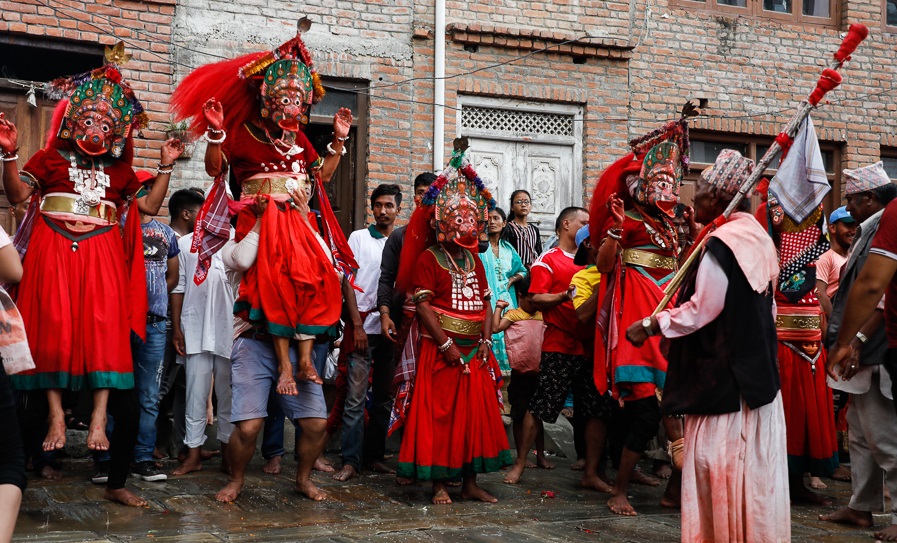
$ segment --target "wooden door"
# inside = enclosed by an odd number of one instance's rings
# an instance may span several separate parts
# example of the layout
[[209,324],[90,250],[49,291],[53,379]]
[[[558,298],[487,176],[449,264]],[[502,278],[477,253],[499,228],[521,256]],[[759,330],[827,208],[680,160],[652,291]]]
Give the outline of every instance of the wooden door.
[[[0,87],[0,110],[5,114],[5,118],[13,122],[17,127],[19,149],[18,153],[19,159],[16,167],[23,168],[29,158],[44,145],[56,102],[46,100],[36,95],[36,107],[29,105],[25,94]],[[10,204],[4,192],[0,186],[0,224],[11,236],[15,231],[16,227],[14,218],[11,212]],[[13,164],[4,162],[4,167]]]

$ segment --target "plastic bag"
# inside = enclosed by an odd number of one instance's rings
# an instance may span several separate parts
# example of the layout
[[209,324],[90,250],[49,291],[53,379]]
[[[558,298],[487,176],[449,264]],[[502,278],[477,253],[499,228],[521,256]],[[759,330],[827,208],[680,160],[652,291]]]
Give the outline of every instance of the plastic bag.
[[28,344],[23,319],[15,304],[5,289],[0,288],[0,354],[6,374],[10,375],[34,369],[35,365]]

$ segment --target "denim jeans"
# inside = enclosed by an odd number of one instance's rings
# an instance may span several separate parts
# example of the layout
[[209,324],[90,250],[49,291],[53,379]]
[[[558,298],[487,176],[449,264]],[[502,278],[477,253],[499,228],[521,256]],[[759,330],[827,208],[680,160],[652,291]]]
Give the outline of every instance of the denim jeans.
[[[343,418],[342,441],[342,454],[344,464],[352,465],[356,470],[360,470],[364,453],[364,463],[378,462],[383,460],[387,430],[392,402],[391,386],[395,370],[392,343],[381,335],[368,335],[368,352],[364,355],[350,354],[348,360],[348,387]],[[373,400],[369,413],[369,426],[366,433],[364,426],[364,411],[367,392],[372,377]]]
[[[284,445],[284,428],[285,416],[272,390],[268,405],[268,414],[264,425],[261,450],[263,458],[267,460],[277,456],[284,456],[286,452]],[[314,344],[312,355],[313,363],[319,375],[323,376],[330,345],[328,342]],[[302,430],[296,421],[292,421],[294,426],[297,438]]]
[[162,374],[164,353],[167,338],[165,321],[154,323],[148,323],[146,329],[146,342],[132,336],[132,353],[134,364],[134,377],[139,407],[139,419],[137,443],[134,448],[134,463],[153,461],[153,454],[156,443],[156,423],[159,412],[160,396],[159,392]]

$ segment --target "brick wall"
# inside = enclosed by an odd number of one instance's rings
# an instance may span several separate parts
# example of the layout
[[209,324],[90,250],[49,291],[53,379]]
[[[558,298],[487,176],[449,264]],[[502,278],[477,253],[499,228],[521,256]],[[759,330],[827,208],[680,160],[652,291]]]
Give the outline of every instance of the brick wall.
[[124,77],[128,80],[150,117],[149,127],[143,131],[144,138],[135,139],[135,168],[155,168],[158,164],[158,150],[164,138],[164,126],[169,122],[168,101],[172,89],[171,48],[172,22],[175,10],[175,0],[145,0],[139,1],[117,0],[68,0],[64,2],[44,0],[18,0],[14,1],[0,1],[0,33],[11,33],[113,45],[120,40],[126,41],[126,50],[134,56],[123,68]]
[[669,0],[651,0],[652,9],[645,32],[645,3],[639,3],[636,32],[643,36],[631,63],[632,106],[629,130],[631,135],[638,135],[654,126],[657,118],[672,118],[685,98],[707,98],[710,102],[706,113],[717,118],[700,118],[692,125],[697,128],[736,133],[773,136],[781,130],[798,104],[814,87],[820,73],[840,45],[841,37],[851,23],[864,23],[870,28],[870,35],[841,71],[845,82],[826,97],[830,101],[812,114],[820,140],[842,142],[842,167],[853,168],[878,160],[880,145],[893,145],[897,120],[892,92],[875,97],[866,95],[892,89],[897,71],[893,58],[897,35],[883,33],[881,1],[851,0],[842,2],[842,15],[837,27],[800,25],[758,17],[738,17],[684,9]]

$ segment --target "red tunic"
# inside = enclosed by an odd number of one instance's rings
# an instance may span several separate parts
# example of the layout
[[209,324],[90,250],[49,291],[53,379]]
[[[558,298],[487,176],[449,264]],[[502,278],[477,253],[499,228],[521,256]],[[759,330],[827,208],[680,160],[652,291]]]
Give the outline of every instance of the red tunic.
[[[90,388],[133,388],[130,331],[142,320],[141,334],[145,332],[146,292],[141,243],[139,264],[127,250],[118,223],[86,232],[73,232],[63,221],[46,216],[36,216],[23,265],[23,278],[18,287],[17,304],[23,318],[36,369],[12,376],[14,387],[20,390],[59,388],[78,390],[86,385]],[[69,160],[57,150],[39,150],[23,169],[38,181],[40,197],[50,193],[76,193],[68,175]],[[139,190],[140,184],[132,168],[123,161],[114,160],[103,170],[111,179],[104,199],[117,204],[120,213],[122,202]],[[138,215],[134,212],[126,227],[128,236],[140,236]],[[77,241],[77,250],[73,250],[73,241]],[[138,265],[139,273],[130,272]]]
[[[674,276],[676,270],[629,264],[618,260],[610,281],[615,286],[609,287],[606,281],[602,281],[602,288],[612,288],[604,307],[610,307],[607,338],[602,348],[595,348],[595,372],[596,386],[601,393],[608,389],[609,380],[614,397],[621,397],[625,400],[636,400],[654,395],[655,389],[664,387],[667,362],[660,349],[660,336],[650,337],[640,348],[634,346],[624,338],[626,328],[633,323],[651,314],[663,298],[663,291],[667,282]],[[676,249],[671,241],[676,234],[667,234],[667,240],[649,232],[645,223],[637,212],[627,211],[624,218],[622,238],[619,242],[623,250],[632,249],[656,254],[663,257],[676,259]],[[663,223],[659,223],[655,230],[663,227]],[[660,247],[662,241],[667,247]]]
[[[317,235],[290,206],[283,203],[288,196],[281,191],[262,189],[261,194],[270,194],[278,203],[271,203],[263,217],[259,243],[259,257],[256,264],[246,272],[240,286],[240,292],[235,304],[235,313],[253,324],[266,325],[270,334],[291,338],[297,333],[313,335],[335,332],[341,309],[340,276],[335,272],[331,254],[322,245]],[[314,175],[321,165],[321,160],[304,134],[297,132],[296,145],[303,150],[291,158],[281,155],[272,144],[263,142],[251,133],[246,124],[226,141],[223,150],[237,179],[244,186],[254,176],[279,177],[297,174]],[[241,240],[255,223],[256,217],[245,207],[238,215],[236,239]]]
[[[484,366],[475,358],[480,334],[468,335],[446,332],[454,341],[471,372],[465,375],[463,366],[448,366],[434,341],[424,330],[410,410],[408,415],[399,456],[398,475],[419,480],[442,480],[495,471],[511,463],[512,459],[501,417],[501,406],[497,394],[500,384],[500,369],[493,355]],[[437,245],[422,253],[413,285],[414,292],[433,291],[430,304],[434,311],[446,313],[458,319],[482,323],[486,315],[483,298],[487,287],[487,281],[482,264],[477,257],[467,253],[476,264],[466,285],[473,290],[472,296],[465,297],[463,288],[454,285],[444,256]]]

